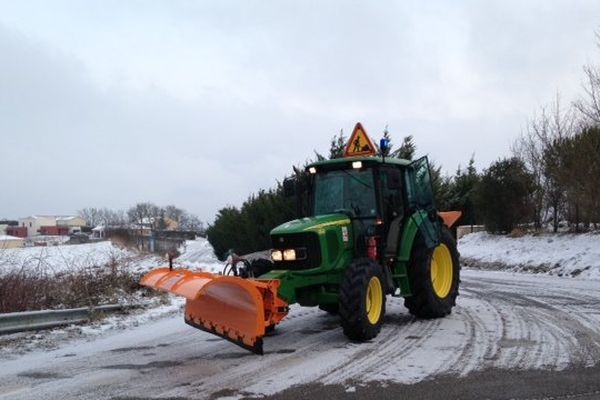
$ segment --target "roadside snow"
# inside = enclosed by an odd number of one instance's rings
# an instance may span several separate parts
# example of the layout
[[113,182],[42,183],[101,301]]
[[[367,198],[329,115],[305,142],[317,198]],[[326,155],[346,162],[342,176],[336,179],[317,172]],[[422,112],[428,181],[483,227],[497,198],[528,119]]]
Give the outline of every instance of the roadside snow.
[[178,267],[194,269],[200,269],[209,272],[222,272],[224,264],[218,260],[214,253],[214,250],[206,238],[199,238],[195,240],[188,240],[180,249],[181,254],[175,261],[176,266]]
[[60,328],[30,332],[23,332],[0,336],[0,360],[6,360],[15,359],[29,352],[42,350],[47,351],[62,348],[78,340],[91,341],[108,333],[122,331],[168,317],[178,316],[182,315],[182,310],[185,303],[185,299],[173,296],[163,296],[149,299],[141,304],[141,308],[113,314],[105,318],[92,321],[84,325],[75,324]]
[[477,232],[465,236],[459,240],[458,247],[462,259],[467,267],[476,262],[480,268],[503,269],[520,272],[531,272],[546,273],[552,275],[577,277],[589,279],[600,279],[600,234],[556,234],[526,235],[522,237],[514,238],[482,232]]
[[[185,299],[165,294],[161,296],[146,298],[143,292],[136,292],[128,295],[124,294],[119,303],[140,305],[144,309],[130,310],[121,314],[114,314],[102,319],[83,325],[72,325],[67,327],[31,333],[27,332],[10,335],[0,336],[0,359],[13,357],[19,354],[40,349],[48,350],[58,348],[75,339],[91,340],[107,331],[127,329],[169,316],[180,316]],[[114,246],[108,241],[95,243],[74,245],[9,249],[0,251],[0,274],[13,270],[46,271],[54,274],[65,271],[71,271],[91,267],[99,267],[111,263],[116,263],[134,273],[143,273],[165,265],[165,260],[155,255],[139,254],[135,251]],[[181,250],[183,254],[176,260],[175,267],[215,272],[221,272],[224,266],[216,257],[212,248],[205,238],[187,241]]]

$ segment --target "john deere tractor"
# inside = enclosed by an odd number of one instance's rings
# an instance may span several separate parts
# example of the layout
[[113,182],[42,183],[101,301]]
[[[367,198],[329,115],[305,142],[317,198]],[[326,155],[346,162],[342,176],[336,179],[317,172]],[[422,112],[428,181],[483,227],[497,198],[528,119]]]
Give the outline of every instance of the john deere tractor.
[[185,316],[186,323],[220,336],[257,353],[262,353],[262,339],[266,332],[280,322],[289,311],[288,305],[294,303],[310,307],[317,306],[327,312],[339,315],[344,334],[351,340],[362,341],[374,338],[380,332],[386,308],[386,295],[402,296],[410,313],[421,318],[438,318],[449,314],[455,303],[459,288],[459,255],[450,228],[460,216],[459,212],[438,213],[435,206],[427,157],[412,161],[366,155],[317,162],[307,166],[302,185],[298,180],[287,180],[284,184],[285,192],[308,199],[307,216],[283,224],[271,230],[272,246],[270,262],[246,263],[228,275],[163,268],[152,271],[143,278],[142,284],[187,297]]

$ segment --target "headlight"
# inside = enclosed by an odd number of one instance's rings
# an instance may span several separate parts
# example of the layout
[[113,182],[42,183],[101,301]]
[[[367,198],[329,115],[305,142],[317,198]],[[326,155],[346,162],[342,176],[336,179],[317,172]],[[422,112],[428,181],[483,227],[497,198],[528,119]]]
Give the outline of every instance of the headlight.
[[283,258],[282,253],[280,250],[273,250],[271,253],[271,257],[273,261],[282,261]]
[[292,261],[296,260],[296,251],[293,249],[287,249],[283,251],[283,256],[284,260],[288,261]]

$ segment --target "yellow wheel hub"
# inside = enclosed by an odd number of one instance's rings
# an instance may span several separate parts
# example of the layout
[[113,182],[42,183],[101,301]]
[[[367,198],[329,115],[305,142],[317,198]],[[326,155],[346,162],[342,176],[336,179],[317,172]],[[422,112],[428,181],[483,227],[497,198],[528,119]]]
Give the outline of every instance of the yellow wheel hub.
[[374,325],[378,322],[381,316],[382,309],[383,303],[383,292],[381,283],[378,277],[375,276],[370,279],[367,290],[366,297],[366,309],[367,317],[370,323]]
[[433,289],[436,295],[440,298],[445,298],[450,292],[453,282],[453,269],[454,269],[452,257],[448,247],[444,244],[439,244],[434,250],[431,260],[431,277]]

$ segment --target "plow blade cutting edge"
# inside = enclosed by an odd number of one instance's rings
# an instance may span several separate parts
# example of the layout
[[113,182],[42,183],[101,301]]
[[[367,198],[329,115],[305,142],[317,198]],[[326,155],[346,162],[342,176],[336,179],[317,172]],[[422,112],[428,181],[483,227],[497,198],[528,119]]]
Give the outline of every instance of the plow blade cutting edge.
[[217,335],[257,354],[263,354],[262,339],[268,327],[276,325],[284,318],[288,310],[287,303],[277,296],[279,280],[256,280],[185,270],[171,270],[167,268],[158,268],[145,275],[140,281],[142,285],[176,294],[186,298],[185,315],[185,322],[192,326]]

